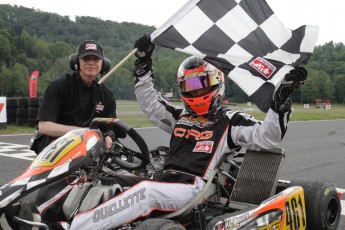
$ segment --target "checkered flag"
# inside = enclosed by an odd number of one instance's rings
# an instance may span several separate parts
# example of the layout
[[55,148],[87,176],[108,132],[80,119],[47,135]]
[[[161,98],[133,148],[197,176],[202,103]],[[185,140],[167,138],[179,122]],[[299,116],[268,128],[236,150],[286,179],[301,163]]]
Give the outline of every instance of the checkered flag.
[[151,40],[156,44],[202,58],[220,69],[242,89],[256,104],[261,111],[268,112],[269,106],[272,94],[283,78],[294,66],[304,64],[309,60],[314,49],[318,33],[318,27],[306,25],[302,26],[295,30],[285,28],[264,0],[190,0],[176,13],[159,28],[151,34]]

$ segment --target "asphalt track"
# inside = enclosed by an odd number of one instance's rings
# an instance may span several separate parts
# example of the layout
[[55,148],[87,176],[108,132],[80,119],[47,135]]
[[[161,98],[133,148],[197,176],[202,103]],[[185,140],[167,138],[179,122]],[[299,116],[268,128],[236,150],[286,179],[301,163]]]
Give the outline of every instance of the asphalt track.
[[[333,120],[331,121],[318,121],[296,122],[290,122],[288,131],[283,141],[282,146],[285,150],[286,154],[284,165],[280,178],[284,180],[292,180],[296,178],[317,179],[327,181],[333,183],[340,193],[344,193],[342,203],[343,209],[340,224],[338,230],[345,230],[345,139],[345,120]],[[14,135],[6,136],[2,135],[0,139],[0,184],[4,184],[13,178],[21,174],[29,165],[35,155],[28,149],[27,144],[29,142],[31,135]],[[169,142],[169,135],[156,128],[137,129],[147,143],[150,150],[160,145],[168,146]]]

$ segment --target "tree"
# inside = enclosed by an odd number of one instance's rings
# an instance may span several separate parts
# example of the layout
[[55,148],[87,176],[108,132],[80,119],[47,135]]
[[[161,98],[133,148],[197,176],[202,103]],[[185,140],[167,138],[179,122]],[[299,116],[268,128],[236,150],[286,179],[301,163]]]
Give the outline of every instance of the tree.
[[19,48],[20,52],[25,52],[28,57],[34,57],[35,53],[34,49],[35,45],[34,39],[28,32],[24,31],[23,31],[20,36],[19,39]]
[[306,84],[302,87],[300,89],[300,102],[301,104],[310,103],[314,103],[316,98],[317,98],[317,92],[315,92],[314,87],[314,85],[308,80]]
[[337,102],[345,104],[345,90],[344,92],[345,86],[345,74],[340,74],[335,77],[335,82],[334,80],[335,86],[335,92],[336,100]]
[[73,52],[71,46],[67,44],[68,43],[61,41],[59,41],[55,43],[49,45],[50,52],[52,59],[53,62],[58,59],[61,58],[65,57],[72,53]]
[[334,99],[334,86],[330,76],[324,71],[319,71],[309,70],[308,72],[308,76],[307,83],[305,86],[301,87],[301,101],[306,102],[308,102],[313,99],[314,100],[319,98],[320,99]]
[[11,39],[11,35],[9,33],[6,29],[2,29],[1,31],[0,29],[0,66],[5,65],[3,64],[8,65],[10,60],[12,59],[12,50],[14,46],[13,41],[13,39]]
[[34,57],[41,58],[49,58],[50,60],[51,55],[48,43],[41,39],[34,39],[33,54]]
[[0,92],[2,96],[6,96],[10,94],[11,92],[11,88],[12,84],[11,79],[11,71],[6,66],[2,66],[1,68],[0,75],[0,83],[1,81],[0,88]]
[[29,88],[29,74],[30,74],[28,70],[24,65],[16,63],[13,68],[11,72],[11,76],[10,78],[12,82],[12,88],[11,92],[14,93],[14,96],[28,96]]

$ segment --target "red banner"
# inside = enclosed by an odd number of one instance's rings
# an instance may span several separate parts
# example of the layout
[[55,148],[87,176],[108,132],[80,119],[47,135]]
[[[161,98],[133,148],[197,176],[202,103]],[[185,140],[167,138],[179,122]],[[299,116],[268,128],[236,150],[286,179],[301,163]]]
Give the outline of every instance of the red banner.
[[29,96],[30,98],[35,97],[37,97],[37,87],[39,71],[35,70],[37,71],[33,71],[30,76],[29,83]]

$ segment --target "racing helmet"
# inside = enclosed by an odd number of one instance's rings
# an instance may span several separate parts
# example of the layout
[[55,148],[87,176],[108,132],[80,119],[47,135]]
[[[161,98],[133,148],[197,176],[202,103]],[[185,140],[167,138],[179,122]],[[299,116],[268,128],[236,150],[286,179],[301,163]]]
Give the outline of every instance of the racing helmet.
[[225,85],[224,84],[224,73],[209,63],[198,57],[193,56],[184,60],[181,64],[178,70],[177,75],[177,82],[179,93],[184,103],[186,110],[191,113],[195,115],[202,115],[210,113],[215,111],[221,104],[224,98]]

